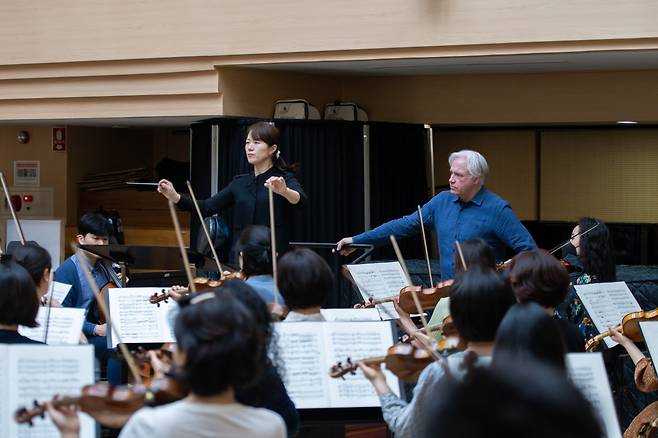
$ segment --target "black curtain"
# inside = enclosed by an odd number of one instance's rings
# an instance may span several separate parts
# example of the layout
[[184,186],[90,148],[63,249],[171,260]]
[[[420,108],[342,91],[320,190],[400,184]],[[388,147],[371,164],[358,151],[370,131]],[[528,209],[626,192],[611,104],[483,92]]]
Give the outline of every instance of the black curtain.
[[[390,220],[415,212],[418,205],[422,205],[428,201],[426,153],[426,131],[423,125],[390,123],[369,123],[370,127],[371,223],[372,228]],[[413,237],[398,241],[404,259],[424,258],[424,253],[420,237]],[[376,250],[374,257],[381,259],[397,259],[391,244]],[[429,235],[432,229],[425,229],[430,246]]]
[[[280,150],[285,160],[290,163],[299,163],[300,167],[297,176],[308,197],[307,205],[294,216],[290,235],[291,241],[334,242],[342,237],[355,234],[363,230],[363,125],[354,122],[275,120],[275,124],[281,132]],[[201,193],[197,196],[202,199],[209,197],[210,171],[211,125],[219,125],[219,167],[218,190],[226,186],[237,174],[246,173],[251,170],[244,153],[244,146],[248,126],[261,119],[214,119],[192,125],[192,161],[193,187]],[[232,211],[228,210],[223,217],[232,228]],[[196,237],[198,224],[193,224],[192,237]]]

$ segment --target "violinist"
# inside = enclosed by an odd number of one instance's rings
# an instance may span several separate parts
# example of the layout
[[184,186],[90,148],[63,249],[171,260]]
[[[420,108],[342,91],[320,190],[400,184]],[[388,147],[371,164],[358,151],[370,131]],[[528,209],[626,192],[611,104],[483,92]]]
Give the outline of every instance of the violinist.
[[[581,266],[583,268],[571,274],[571,282],[575,285],[603,282],[616,282],[616,269],[614,245],[608,228],[604,222],[593,218],[581,218],[572,232],[571,245],[575,249],[576,257],[567,256],[566,260],[577,266]],[[598,332],[573,287],[570,287],[566,298],[562,304],[556,308],[556,312],[560,318],[569,320],[577,325],[586,340],[598,334]]]
[[518,366],[533,361],[538,361],[559,371],[566,377],[566,367],[565,356],[567,352],[565,343],[561,332],[555,320],[548,315],[543,307],[535,302],[530,301],[522,304],[518,302],[508,310],[499,327],[496,334],[492,364],[494,365],[513,362]]
[[[107,363],[108,380],[113,384],[120,384],[122,363],[118,360],[111,358],[112,349],[108,349],[106,335],[107,325],[100,322],[100,314],[95,304],[95,299],[93,291],[87,281],[81,263],[86,264],[93,276],[99,289],[111,282],[112,277],[106,264],[98,256],[83,250],[84,256],[82,260],[75,254],[64,261],[55,272],[54,279],[59,282],[70,285],[71,288],[62,303],[62,307],[73,307],[86,309],[87,317],[83,324],[83,331],[89,342],[94,345],[95,355],[102,363]],[[108,245],[112,230],[112,226],[105,217],[97,213],[87,213],[82,216],[78,223],[78,229],[77,240],[80,245]]]
[[[448,357],[448,366],[452,377],[463,378],[463,365],[467,362],[485,365],[489,362],[497,329],[506,312],[514,304],[514,298],[508,281],[494,272],[488,271],[474,271],[456,278],[451,290],[450,312],[458,333],[469,343],[466,352],[457,352]],[[387,384],[384,374],[378,366],[370,366],[360,361],[359,366],[368,380],[372,383],[380,399],[384,419],[395,436],[402,438],[420,436],[424,407],[436,396],[446,379],[446,373],[443,366],[435,362],[426,367],[420,375],[413,393],[413,399],[408,403],[396,396]],[[417,338],[425,335],[416,333]]]
[[480,438],[484,436],[526,438],[599,438],[605,436],[600,425],[598,415],[579,389],[561,372],[535,361],[528,360],[521,366],[512,360],[497,362],[486,368],[475,368],[468,373],[469,379],[448,381],[437,392],[436,399],[426,408],[420,428],[422,432],[417,438]]
[[[30,275],[36,287],[39,296],[43,304],[49,304],[43,301],[49,289],[49,283],[50,273],[52,266],[51,256],[46,249],[34,242],[26,242],[26,244],[18,247],[13,251],[12,260],[24,267]],[[54,298],[51,306],[56,307],[62,306]]]
[[272,274],[271,245],[270,228],[259,225],[250,225],[244,229],[236,245],[236,249],[241,273],[246,278],[245,282],[250,285],[267,304],[273,304],[275,294],[278,294],[278,302],[283,304],[284,300],[276,288]]
[[[233,206],[233,236],[239,236],[244,228],[249,225],[270,225],[269,213],[268,190],[270,186],[275,194],[276,235],[280,253],[286,252],[289,239],[289,224],[293,209],[305,203],[306,195],[294,174],[297,166],[287,164],[281,155],[279,130],[268,122],[257,122],[249,127],[245,145],[246,160],[253,168],[249,174],[242,174],[235,176],[228,186],[212,197],[198,202],[201,212],[204,217],[223,212]],[[158,191],[184,211],[194,211],[193,201],[188,197],[182,197],[175,189],[171,182],[163,179],[159,182]],[[237,260],[236,252],[232,250],[228,259],[233,262]]]
[[0,263],[0,343],[19,343],[42,344],[18,333],[18,326],[36,327],[38,325],[36,320],[40,301],[34,284],[28,272],[20,265],[7,259],[3,259]]
[[[646,357],[633,341],[623,334],[616,328],[610,328],[611,334],[611,338],[625,349],[635,366],[634,377],[636,387],[643,392],[649,392],[658,391],[658,377],[651,359]],[[644,423],[649,423],[658,417],[658,401],[654,401],[643,409],[633,420],[624,433],[624,438],[636,437],[639,436],[639,430]]]
[[508,268],[510,280],[518,303],[536,302],[546,309],[547,314],[555,319],[564,340],[568,352],[584,352],[585,341],[577,326],[568,320],[562,319],[555,315],[555,308],[565,300],[569,286],[569,275],[565,267],[553,256],[543,249],[536,249],[518,254],[511,261]]
[[[464,260],[463,264],[457,250],[454,254],[455,277],[461,276],[464,272],[464,263],[469,271],[480,270],[480,271],[495,270],[495,260],[492,248],[483,239],[475,239],[465,241],[460,244]],[[445,318],[449,315],[449,297],[439,300],[428,323],[431,326],[442,323]],[[432,336],[438,340],[444,337],[440,332],[433,332]]]
[[[251,438],[286,438],[286,425],[279,415],[267,409],[247,406],[236,400],[236,388],[247,385],[257,380],[263,370],[263,359],[266,352],[265,337],[255,321],[251,312],[232,293],[220,289],[185,298],[178,302],[181,307],[177,316],[174,330],[177,343],[173,355],[176,379],[191,391],[188,396],[179,401],[157,407],[144,407],[132,415],[121,431],[119,438],[161,437],[165,438],[217,436]],[[66,420],[57,426],[73,430],[69,417],[63,415],[53,421]]]
[[[463,150],[451,154],[448,161],[450,166],[450,191],[444,191],[438,194],[422,207],[423,223],[427,226],[433,226],[439,239],[440,268],[442,280],[454,278],[454,266],[455,242],[473,239],[483,239],[492,247],[497,261],[504,260],[506,246],[511,247],[515,252],[536,248],[536,244],[526,229],[521,223],[507,202],[485,188],[484,184],[488,171],[488,165],[484,157],[476,151]],[[397,238],[415,235],[420,232],[418,216],[415,212],[407,216],[390,221],[374,229],[358,235],[341,239],[337,244],[337,248],[344,256],[354,250],[342,247],[351,243],[380,245],[389,242],[389,236],[393,235]]]
[[265,341],[265,350],[261,359],[264,363],[264,369],[259,378],[250,385],[244,386],[236,390],[235,398],[238,402],[248,406],[268,409],[275,412],[281,416],[286,424],[288,437],[294,437],[299,429],[300,418],[294,403],[290,398],[282,381],[276,366],[278,354],[276,344],[272,340],[274,329],[270,311],[255,289],[249,286],[247,282],[229,280],[223,285],[221,290],[231,293],[235,297],[253,314],[253,319],[264,337]]
[[288,252],[280,260],[278,264],[278,286],[290,311],[283,322],[318,321],[325,321],[324,316],[320,312],[320,308],[324,304],[334,286],[334,279],[331,269],[323,258],[310,249],[300,248]]

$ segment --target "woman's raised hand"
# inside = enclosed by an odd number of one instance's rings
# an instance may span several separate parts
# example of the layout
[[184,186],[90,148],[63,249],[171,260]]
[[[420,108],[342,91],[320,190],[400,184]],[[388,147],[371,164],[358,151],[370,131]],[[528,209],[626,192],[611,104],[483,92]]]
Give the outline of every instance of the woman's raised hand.
[[288,188],[285,181],[283,177],[272,176],[265,181],[264,185],[267,189],[271,187],[273,192],[280,195],[284,195]]
[[176,191],[172,183],[165,179],[161,179],[158,183],[157,191],[170,201],[176,204],[180,200],[181,196]]

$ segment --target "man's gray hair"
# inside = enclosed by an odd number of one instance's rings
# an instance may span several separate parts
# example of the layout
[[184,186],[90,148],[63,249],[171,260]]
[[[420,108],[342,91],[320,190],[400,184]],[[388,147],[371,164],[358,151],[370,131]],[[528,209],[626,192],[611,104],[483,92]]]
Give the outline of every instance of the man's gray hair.
[[450,154],[448,161],[451,166],[453,161],[458,158],[466,159],[468,172],[473,176],[479,177],[482,184],[483,184],[488,174],[488,165],[486,159],[478,152],[471,150],[462,150]]

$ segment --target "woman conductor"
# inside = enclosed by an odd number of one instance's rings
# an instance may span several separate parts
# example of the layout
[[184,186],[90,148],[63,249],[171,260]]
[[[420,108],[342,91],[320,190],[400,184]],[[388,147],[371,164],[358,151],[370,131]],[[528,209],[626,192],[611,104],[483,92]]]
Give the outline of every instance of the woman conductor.
[[[235,176],[228,186],[207,200],[199,200],[199,207],[204,218],[233,207],[233,222],[232,229],[234,242],[247,225],[261,225],[270,226],[269,211],[268,188],[271,187],[275,195],[274,202],[276,233],[280,252],[284,252],[289,241],[288,230],[292,208],[304,203],[306,196],[300,184],[294,175],[296,165],[288,165],[281,156],[279,148],[279,130],[268,122],[258,122],[249,126],[245,146],[245,152],[248,163],[254,168],[249,174],[242,174]],[[158,191],[182,210],[193,211],[194,206],[190,197],[182,197],[174,188],[170,181],[162,179],[158,184]],[[234,262],[237,258],[232,249],[229,259]]]

